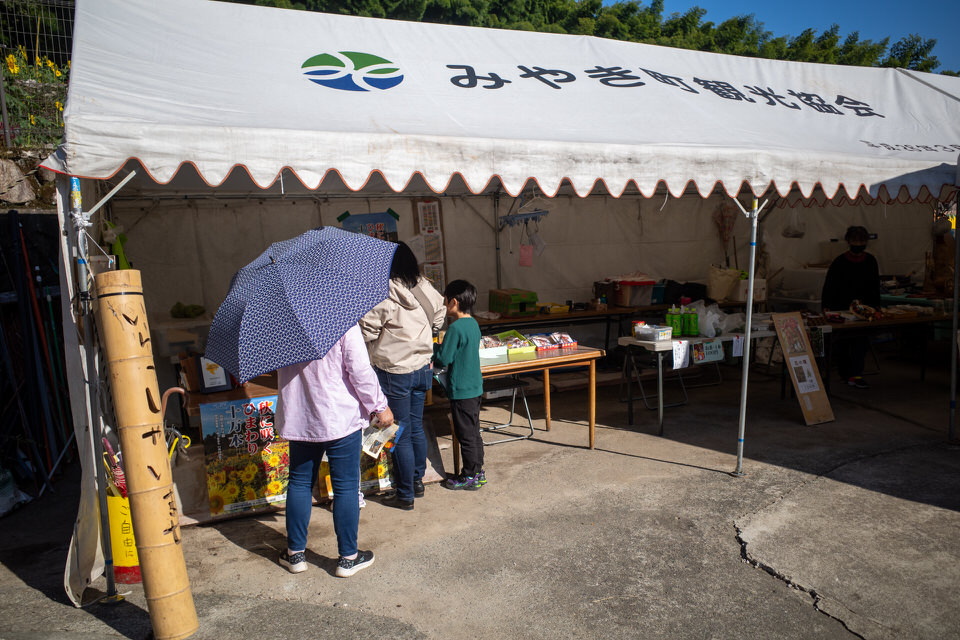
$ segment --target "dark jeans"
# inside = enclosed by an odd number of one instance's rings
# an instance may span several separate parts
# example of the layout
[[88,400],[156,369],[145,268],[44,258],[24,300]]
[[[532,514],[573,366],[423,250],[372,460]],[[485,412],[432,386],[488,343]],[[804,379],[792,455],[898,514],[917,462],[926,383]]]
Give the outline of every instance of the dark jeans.
[[869,348],[869,338],[865,336],[852,336],[835,342],[833,346],[833,357],[837,360],[839,376],[844,380],[863,375],[866,354]]
[[361,430],[339,439],[325,442],[289,441],[290,462],[286,504],[287,547],[293,551],[305,550],[312,505],[312,488],[317,476],[324,451],[327,455],[334,497],[333,504],[333,518],[340,556],[349,556],[357,553],[357,543],[359,516],[359,493],[361,442]]
[[484,447],[479,428],[479,415],[481,400],[481,396],[473,398],[454,400],[449,400],[455,433],[460,445],[462,460],[462,474],[472,476],[483,470],[484,458]]
[[423,413],[426,394],[432,385],[432,371],[427,364],[422,369],[406,374],[394,374],[376,369],[376,373],[396,422],[403,426],[403,431],[395,442],[392,453],[395,473],[394,485],[401,500],[414,501],[414,481],[422,479],[426,467],[427,443],[423,428]]

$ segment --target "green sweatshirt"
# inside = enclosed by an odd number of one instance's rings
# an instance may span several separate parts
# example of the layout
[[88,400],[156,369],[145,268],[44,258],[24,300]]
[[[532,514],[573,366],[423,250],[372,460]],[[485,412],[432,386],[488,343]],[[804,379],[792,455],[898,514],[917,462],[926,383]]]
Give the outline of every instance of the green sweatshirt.
[[478,323],[471,315],[456,320],[449,325],[442,343],[435,345],[433,362],[440,367],[448,367],[447,393],[449,398],[458,400],[478,397],[484,392],[480,366],[479,349],[482,338]]

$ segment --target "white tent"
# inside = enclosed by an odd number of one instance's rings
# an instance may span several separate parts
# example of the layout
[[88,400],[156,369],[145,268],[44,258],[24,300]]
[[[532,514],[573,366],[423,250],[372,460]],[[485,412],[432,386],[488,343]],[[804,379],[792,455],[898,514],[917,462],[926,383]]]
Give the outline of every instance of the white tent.
[[[715,247],[716,237],[700,232],[685,213],[656,219],[664,236],[643,228],[643,197],[693,195],[703,210],[708,196],[755,194],[872,200],[936,198],[953,182],[960,141],[960,79],[889,69],[856,68],[743,58],[586,37],[481,29],[309,13],[196,0],[78,0],[64,142],[43,166],[80,180],[88,204],[99,185],[110,184],[135,169],[140,175],[118,192],[142,198],[128,207],[128,228],[139,224],[140,264],[146,289],[170,279],[214,308],[230,280],[228,274],[272,240],[288,237],[331,214],[328,195],[387,198],[408,194],[519,194],[534,184],[547,196],[568,195],[556,208],[577,209],[575,196],[600,195],[603,205],[590,205],[591,225],[572,234],[579,249],[590,235],[602,233],[620,249],[596,255],[600,263],[619,251],[636,254],[634,211],[647,247],[672,241],[670,234],[700,234],[701,245]],[[67,577],[70,596],[97,572],[90,472]],[[86,426],[99,420],[88,403],[82,376],[73,376],[71,392],[79,442],[91,442]],[[474,237],[475,204],[457,200],[449,237]],[[257,198],[295,198],[312,198],[312,208],[295,221]],[[453,255],[463,273],[492,267],[471,245]],[[70,183],[62,179],[58,196],[65,227],[70,210]],[[75,372],[87,362],[80,344],[68,356]],[[211,239],[200,252],[194,246],[202,223]],[[220,284],[203,286],[203,271],[214,271]],[[74,238],[66,238],[64,256],[75,255]],[[156,258],[158,243],[176,258]],[[227,212],[218,196],[235,197]],[[62,289],[73,296],[75,285],[66,278]],[[915,209],[910,221],[923,220],[923,210]],[[64,323],[76,323],[68,307]],[[248,246],[227,252],[245,238]],[[612,217],[628,207],[630,216]]]
[[691,180],[704,196],[720,181],[731,196],[746,182],[757,196],[772,186],[783,196],[795,185],[806,196],[818,185],[831,197],[842,185],[852,197],[863,187],[874,196],[883,184],[894,195],[902,186],[915,196],[924,185],[933,192],[953,181],[953,163],[960,149],[959,79],[894,70],[807,64],[728,56],[587,37],[484,29],[318,14],[194,0],[79,0],[77,10],[64,144],[47,167],[75,176],[104,179],[119,171],[128,158],[138,158],[155,182],[169,183],[183,163],[193,164],[207,184],[220,185],[236,165],[244,167],[258,187],[270,186],[288,166],[308,189],[315,189],[328,174],[337,173],[349,189],[360,190],[376,171],[398,192],[419,173],[432,190],[441,193],[458,173],[474,194],[498,176],[506,191],[515,195],[532,178],[547,195],[554,195],[566,178],[578,195],[587,195],[599,180],[616,197],[632,183],[646,196],[662,181],[678,196]]

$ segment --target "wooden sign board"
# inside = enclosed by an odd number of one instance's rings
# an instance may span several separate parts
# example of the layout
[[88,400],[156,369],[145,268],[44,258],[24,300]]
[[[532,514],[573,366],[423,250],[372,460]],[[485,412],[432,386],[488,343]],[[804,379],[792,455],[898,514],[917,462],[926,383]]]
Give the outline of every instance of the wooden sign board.
[[784,357],[805,421],[808,426],[833,421],[835,418],[820,376],[819,371],[803,320],[799,312],[771,314],[776,329]]

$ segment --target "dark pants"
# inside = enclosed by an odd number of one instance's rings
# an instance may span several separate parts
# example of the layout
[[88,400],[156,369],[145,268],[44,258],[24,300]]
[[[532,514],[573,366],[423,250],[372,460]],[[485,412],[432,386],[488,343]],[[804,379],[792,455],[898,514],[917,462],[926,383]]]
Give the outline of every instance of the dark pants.
[[835,342],[833,346],[834,357],[837,362],[840,377],[845,380],[862,375],[865,363],[865,357],[869,347],[869,338],[865,336],[852,336]]
[[422,479],[426,466],[427,444],[422,421],[426,394],[432,385],[432,372],[428,364],[419,370],[405,374],[393,374],[377,369],[376,373],[396,422],[403,427],[403,431],[395,441],[392,452],[395,473],[394,484],[400,499],[407,501],[414,501],[414,481]]
[[462,474],[470,476],[476,475],[483,469],[484,457],[484,447],[479,428],[479,416],[481,396],[467,399],[450,399],[450,405],[454,430],[460,445],[462,460]]
[[327,456],[334,498],[333,503],[333,519],[340,557],[356,554],[359,517],[359,503],[358,499],[360,476],[361,431],[357,430],[351,434],[337,440],[321,442],[289,441],[289,481],[287,489],[286,512],[287,546],[291,551],[298,551],[306,549],[308,528],[312,509],[312,487],[316,480],[324,452]]

